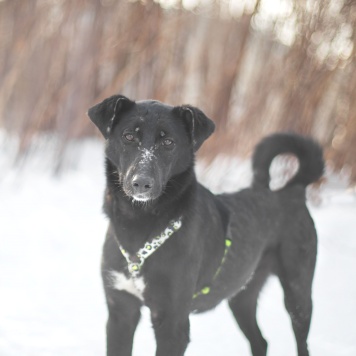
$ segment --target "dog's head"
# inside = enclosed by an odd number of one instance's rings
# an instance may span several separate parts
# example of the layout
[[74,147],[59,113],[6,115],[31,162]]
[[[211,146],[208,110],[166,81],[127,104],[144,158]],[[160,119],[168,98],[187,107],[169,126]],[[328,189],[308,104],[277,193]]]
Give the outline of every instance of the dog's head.
[[215,125],[201,110],[187,105],[175,107],[151,100],[135,102],[121,95],[115,95],[89,109],[88,114],[90,118],[99,129],[107,141],[106,152],[107,157],[117,169],[121,185],[126,195],[136,201],[147,201],[157,199],[162,193],[167,183],[172,177],[185,171],[191,166],[194,159],[194,154],[214,130]]

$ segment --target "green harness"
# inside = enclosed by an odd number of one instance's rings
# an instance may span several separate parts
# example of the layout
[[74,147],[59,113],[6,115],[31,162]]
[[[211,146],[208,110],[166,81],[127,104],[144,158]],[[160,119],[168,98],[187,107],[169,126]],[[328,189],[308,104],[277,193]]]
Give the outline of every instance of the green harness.
[[[215,281],[220,274],[222,267],[226,260],[227,254],[232,244],[232,242],[230,239],[226,239],[225,242],[225,249],[223,257],[219,267],[218,268],[213,277],[213,282]],[[202,295],[206,295],[210,293],[211,289],[209,286],[205,286],[199,291],[193,295],[193,299],[197,298],[197,297]]]
[[[127,262],[128,266],[128,270],[132,278],[135,279],[139,276],[142,267],[146,259],[151,255],[165,242],[177,231],[181,228],[182,224],[182,218],[179,218],[178,220],[170,222],[168,227],[159,235],[155,237],[150,241],[145,243],[144,247],[139,250],[135,255],[130,255],[120,244],[119,247],[122,254],[125,258]],[[216,280],[220,273],[223,265],[224,264],[229,250],[233,242],[229,239],[225,239],[225,249],[223,257],[219,267],[215,273],[213,277],[213,282]],[[193,300],[199,296],[209,294],[211,289],[210,286],[206,286],[193,295]]]

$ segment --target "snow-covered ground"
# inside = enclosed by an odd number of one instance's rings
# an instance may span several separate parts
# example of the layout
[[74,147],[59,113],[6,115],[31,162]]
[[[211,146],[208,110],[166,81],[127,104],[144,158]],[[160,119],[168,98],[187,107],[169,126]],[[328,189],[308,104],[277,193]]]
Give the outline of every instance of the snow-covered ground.
[[[106,310],[99,272],[101,252],[106,226],[106,220],[101,211],[101,204],[104,181],[102,147],[101,143],[89,143],[72,148],[66,172],[57,178],[43,169],[43,160],[50,159],[47,154],[36,154],[29,161],[25,169],[10,169],[8,159],[11,155],[2,143],[0,156],[0,356],[96,356],[105,354],[105,334]],[[348,191],[339,184],[335,184],[323,191],[321,207],[310,207],[319,235],[319,250],[314,287],[314,311],[309,341],[312,356],[356,356],[356,200],[355,193]],[[220,356],[222,347],[224,356],[241,355],[250,355],[247,342],[235,324],[225,303],[207,314],[191,316],[191,341],[186,356]],[[289,319],[284,309],[282,291],[276,279],[271,279],[263,291],[260,299],[258,317],[263,332],[269,343],[269,356],[295,355],[295,344]],[[248,179],[245,166],[221,160],[218,169],[207,174],[204,179],[214,190],[220,190],[215,181],[223,182],[225,186],[241,187]],[[135,336],[134,356],[145,356],[154,355],[155,346],[148,310],[143,309],[143,317]],[[214,178],[215,186],[209,183],[209,175]]]

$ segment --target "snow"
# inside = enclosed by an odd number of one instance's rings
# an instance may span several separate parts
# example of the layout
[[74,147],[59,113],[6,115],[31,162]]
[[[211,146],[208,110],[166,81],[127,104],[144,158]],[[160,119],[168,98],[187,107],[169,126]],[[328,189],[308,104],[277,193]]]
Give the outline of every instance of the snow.
[[[43,161],[56,159],[47,152],[37,153],[27,163],[25,168],[10,168],[9,158],[14,156],[2,140],[0,155],[0,255],[0,355],[9,356],[68,356],[96,356],[105,354],[105,324],[107,314],[100,277],[100,258],[107,222],[101,210],[104,181],[102,143],[88,142],[73,147],[68,151],[67,170],[59,178],[43,168]],[[332,187],[326,188],[322,194],[322,204],[318,207],[310,206],[319,234],[319,249],[313,294],[314,310],[309,340],[311,354],[315,356],[356,356],[356,285],[355,281],[356,261],[356,195],[336,182]],[[220,356],[222,346],[226,355],[250,355],[249,347],[244,337],[235,324],[226,304],[222,304],[207,314],[191,316],[191,340],[186,356]],[[277,280],[272,277],[263,291],[259,303],[258,318],[264,335],[269,343],[269,356],[296,355],[294,339],[288,315],[284,309],[282,292]],[[209,176],[214,178],[215,186],[209,185],[216,190],[224,188],[230,191],[232,186],[240,187],[238,182],[248,181],[247,164],[236,161],[230,163],[221,158],[217,169],[210,170],[203,180],[209,184]],[[147,309],[143,309],[143,316],[136,334],[133,356],[154,355],[155,343]],[[200,165],[197,170],[202,174],[204,170]]]
[[144,148],[144,149],[140,150],[142,151],[141,156],[142,154],[142,158],[139,163],[141,164],[145,164],[151,161],[152,161],[153,158],[155,158],[154,152],[154,148],[152,148],[149,150]]

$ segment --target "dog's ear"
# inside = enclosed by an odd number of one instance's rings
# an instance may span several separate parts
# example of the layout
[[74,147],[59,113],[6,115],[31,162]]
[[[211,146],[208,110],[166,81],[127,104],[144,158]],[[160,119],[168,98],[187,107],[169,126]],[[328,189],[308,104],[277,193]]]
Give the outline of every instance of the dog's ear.
[[212,134],[215,128],[214,122],[207,117],[201,110],[195,107],[188,105],[184,105],[173,108],[174,113],[183,119],[186,125],[191,136],[192,141],[194,150],[196,152],[207,138]]
[[99,129],[105,138],[107,139],[118,117],[119,113],[129,109],[135,104],[135,102],[122,95],[115,95],[106,99],[100,103],[92,107],[88,111],[88,116],[92,121]]

